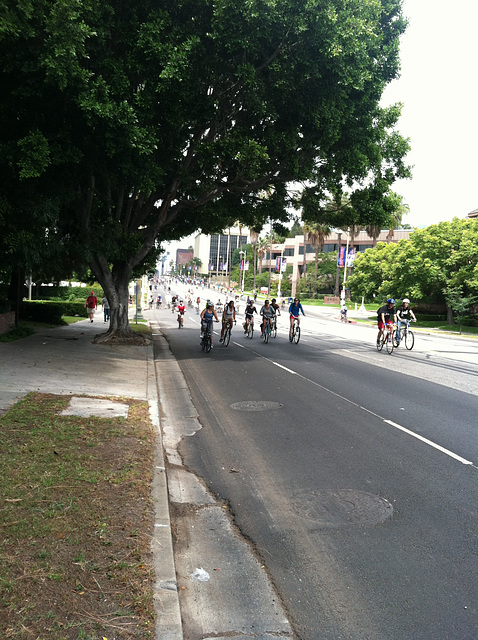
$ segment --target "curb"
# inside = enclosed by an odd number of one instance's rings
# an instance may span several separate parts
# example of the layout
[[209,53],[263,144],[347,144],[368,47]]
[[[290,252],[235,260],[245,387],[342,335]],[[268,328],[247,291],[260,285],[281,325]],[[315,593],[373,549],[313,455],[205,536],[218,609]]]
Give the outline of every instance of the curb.
[[149,405],[150,417],[155,429],[155,435],[154,470],[152,492],[154,507],[154,529],[151,545],[153,556],[153,565],[155,573],[154,602],[156,617],[155,636],[156,640],[183,640],[183,635],[173,548],[171,523],[169,512],[169,499],[162,440],[158,385],[153,352],[153,343],[148,348],[148,363],[147,394]]

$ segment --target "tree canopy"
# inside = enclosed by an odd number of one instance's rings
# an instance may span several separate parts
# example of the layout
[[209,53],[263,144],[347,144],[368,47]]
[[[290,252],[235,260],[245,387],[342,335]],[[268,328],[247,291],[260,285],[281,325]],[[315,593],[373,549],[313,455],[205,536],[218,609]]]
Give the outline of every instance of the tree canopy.
[[390,244],[378,243],[376,247],[358,255],[355,260],[353,274],[347,282],[356,295],[362,295],[370,299],[374,293],[385,298],[390,296],[401,298],[408,297],[415,301],[423,300],[445,304],[450,310],[456,306],[456,300],[463,297],[472,300],[478,293],[478,220],[454,218],[451,222],[444,222],[422,229],[417,229],[410,234],[410,239]]
[[364,223],[377,223],[392,182],[409,174],[403,160],[409,143],[395,131],[401,107],[380,108],[379,101],[386,84],[399,74],[398,40],[405,27],[400,0],[311,0],[304,4],[291,0],[251,0],[247,2],[197,0],[5,0],[0,32],[2,107],[0,111],[0,194],[22,230],[34,220],[40,230],[39,245],[46,238],[56,238],[73,263],[86,260],[101,284],[111,304],[110,334],[128,334],[127,287],[133,269],[159,249],[159,243],[200,229],[206,233],[221,230],[236,220],[255,228],[267,219],[285,221],[290,197],[286,184],[292,181],[306,182],[316,203],[347,190]]

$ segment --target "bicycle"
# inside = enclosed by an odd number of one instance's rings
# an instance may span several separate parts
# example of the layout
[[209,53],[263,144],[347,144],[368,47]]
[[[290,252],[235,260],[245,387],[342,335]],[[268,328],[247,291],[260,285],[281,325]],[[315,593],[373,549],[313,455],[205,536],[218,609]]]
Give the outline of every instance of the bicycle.
[[203,336],[201,339],[201,346],[202,350],[207,352],[208,354],[211,350],[212,344],[212,335],[208,328],[205,328],[203,332]]
[[414,335],[411,329],[409,328],[410,322],[409,320],[402,320],[402,326],[400,332],[400,337],[397,341],[395,332],[395,347],[398,347],[403,340],[407,350],[411,350],[414,345]]
[[252,316],[247,323],[247,321],[246,320],[246,325],[245,332],[248,338],[252,339],[253,338],[254,328],[254,321]]
[[222,343],[226,348],[229,344],[231,336],[231,327],[229,323],[230,322],[228,322],[224,331]]
[[265,326],[261,337],[262,337],[263,342],[267,344],[268,343],[269,337],[271,334],[271,329],[269,321],[267,321]]
[[179,312],[177,318],[178,322],[179,328],[180,330],[183,326],[183,320],[184,316],[180,313]]
[[277,336],[277,318],[275,315],[272,321],[271,333],[272,337],[276,338]]
[[295,342],[293,343],[298,344],[300,339],[300,327],[299,320],[298,318],[294,318],[290,342]]
[[385,332],[383,332],[379,341],[377,341],[376,348],[377,346],[377,351],[381,352],[385,344],[388,354],[391,354],[393,351],[395,343],[395,334],[394,325],[391,323],[387,323]]

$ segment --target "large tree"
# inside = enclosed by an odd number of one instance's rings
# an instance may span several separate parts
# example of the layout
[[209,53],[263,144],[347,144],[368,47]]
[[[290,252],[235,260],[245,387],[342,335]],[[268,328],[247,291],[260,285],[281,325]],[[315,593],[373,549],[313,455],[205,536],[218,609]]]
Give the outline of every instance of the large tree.
[[365,296],[370,299],[374,293],[383,298],[391,296],[399,298],[409,297],[415,301],[422,300],[441,303],[447,306],[449,322],[453,323],[453,309],[458,298],[473,300],[478,293],[478,220],[463,220],[456,218],[449,222],[444,222],[411,232],[410,240],[402,240],[398,243],[378,243],[376,247],[358,255],[354,263],[354,272],[347,282],[355,294]]
[[[50,198],[56,218],[45,223],[44,234],[58,236],[74,257],[83,256],[99,280],[111,304],[111,323],[106,339],[128,338],[127,297],[132,270],[159,248],[158,243],[201,229],[205,232],[219,231],[238,219],[252,227],[268,219],[284,219],[289,196],[284,185],[293,180],[314,183],[316,197],[339,192],[345,184],[352,190],[351,198],[378,202],[395,178],[408,174],[402,160],[409,146],[395,130],[400,108],[381,109],[378,104],[384,88],[398,73],[398,40],[406,25],[401,13],[401,0],[311,0],[306,3],[288,0],[238,2],[201,0],[5,0],[0,33],[2,108],[0,112],[0,190],[23,216],[34,215],[22,199],[25,184],[41,201]],[[365,207],[363,223],[377,222]]]

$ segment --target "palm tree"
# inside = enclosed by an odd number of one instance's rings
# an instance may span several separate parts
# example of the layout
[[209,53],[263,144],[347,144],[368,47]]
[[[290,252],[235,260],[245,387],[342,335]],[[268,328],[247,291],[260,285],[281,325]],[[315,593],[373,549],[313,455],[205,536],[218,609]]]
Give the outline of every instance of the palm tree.
[[317,287],[318,273],[318,264],[319,252],[322,251],[326,238],[331,234],[331,229],[328,225],[316,222],[312,223],[304,223],[304,260],[305,262],[306,247],[308,242],[314,249],[315,253],[315,281]]
[[372,242],[373,242],[372,246],[375,247],[377,243],[377,240],[381,232],[381,226],[379,225],[366,225],[365,229],[368,235],[372,238]]
[[261,238],[258,240],[257,247],[257,255],[259,266],[259,275],[263,274],[262,273],[263,261],[266,251],[268,247],[268,242],[265,238]]
[[258,232],[251,230],[250,234],[251,242],[253,249],[253,290],[255,290],[256,284],[256,258],[257,244],[259,237],[259,232]]

